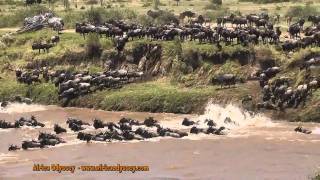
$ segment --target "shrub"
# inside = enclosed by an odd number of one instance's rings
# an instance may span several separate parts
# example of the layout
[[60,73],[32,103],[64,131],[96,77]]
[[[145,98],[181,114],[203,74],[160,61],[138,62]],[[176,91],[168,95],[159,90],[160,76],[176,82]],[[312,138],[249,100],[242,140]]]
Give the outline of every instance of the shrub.
[[0,42],[0,49],[2,50],[6,49],[7,45],[6,47],[6,44],[1,41]]
[[84,18],[84,12],[78,11],[73,11],[65,13],[64,13],[60,15],[59,16],[63,18],[64,24],[65,27],[68,28],[74,28],[75,22],[81,22]]
[[304,6],[294,6],[289,8],[286,14],[287,17],[292,17],[305,18],[311,15],[319,14],[320,12],[320,11],[317,7],[308,5]]
[[86,52],[88,57],[92,58],[96,57],[100,57],[102,49],[100,48],[102,47],[100,41],[98,34],[94,33],[89,33],[88,38],[87,36],[86,47]]
[[137,18],[139,23],[140,23],[145,26],[152,26],[154,24],[154,20],[149,16],[145,15],[139,15],[141,16],[137,16],[139,17]]
[[86,11],[84,15],[87,20],[94,23],[101,23],[110,20],[131,19],[129,20],[131,20],[136,18],[137,16],[136,12],[132,10],[128,9],[116,9],[118,8],[105,9],[101,7],[95,8],[91,7],[91,9],[87,11]]
[[102,16],[101,9],[94,9],[92,6],[91,9],[89,11],[88,10],[86,14],[88,21],[94,24],[101,24],[103,21]]
[[203,8],[206,10],[218,10],[220,7],[215,4],[210,3],[210,4],[207,5]]
[[86,3],[86,4],[91,5],[98,4],[98,0],[87,0]]
[[167,11],[162,11],[162,12],[159,17],[158,16],[155,20],[156,24],[161,25],[167,24],[170,23],[179,23],[179,21],[175,15],[171,12]]
[[3,35],[0,40],[6,45],[9,46],[13,43],[15,42],[15,38],[9,34],[8,33],[4,35]]
[[290,2],[290,0],[239,0],[239,2],[250,2],[262,4],[271,3],[279,3],[286,2]]
[[231,13],[228,8],[222,7],[220,7],[220,8],[214,11],[206,11],[206,14],[205,12],[204,16],[209,18],[212,22],[212,20],[216,20],[217,17],[219,17],[227,15]]
[[280,6],[276,6],[276,10],[279,11],[283,8]]

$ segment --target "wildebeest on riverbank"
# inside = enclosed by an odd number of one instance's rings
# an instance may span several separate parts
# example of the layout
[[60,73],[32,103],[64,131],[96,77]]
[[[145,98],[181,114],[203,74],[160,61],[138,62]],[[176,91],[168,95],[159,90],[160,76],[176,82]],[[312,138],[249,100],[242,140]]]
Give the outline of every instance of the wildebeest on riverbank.
[[216,85],[220,85],[222,87],[220,88],[227,86],[229,89],[231,86],[235,86],[237,81],[241,80],[236,78],[238,77],[237,76],[233,74],[221,74],[223,75],[218,75],[212,78],[212,84]]

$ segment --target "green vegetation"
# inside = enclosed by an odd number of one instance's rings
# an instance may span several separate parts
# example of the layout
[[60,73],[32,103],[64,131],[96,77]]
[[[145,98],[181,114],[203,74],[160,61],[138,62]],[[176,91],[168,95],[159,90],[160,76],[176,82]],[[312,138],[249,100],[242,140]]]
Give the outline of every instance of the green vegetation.
[[169,83],[164,79],[160,79],[159,81],[131,84],[117,90],[107,90],[88,95],[72,101],[71,105],[83,107],[90,107],[108,110],[130,110],[134,111],[157,112],[189,113],[202,111],[208,99],[213,98],[222,103],[228,102],[232,99],[236,100],[239,99],[249,91],[243,86],[239,86],[239,88],[233,90],[229,89],[223,90],[217,90],[217,87],[213,86],[204,88],[202,87],[183,88]]
[[86,49],[87,57],[91,58],[96,57],[100,57],[101,53],[101,45],[99,35],[95,33],[89,33],[89,35],[87,37],[86,45]]
[[286,15],[287,17],[291,17],[306,18],[309,16],[313,15],[318,14],[320,13],[320,9],[319,8],[314,6],[311,4],[307,4],[302,6],[302,5],[290,7],[287,12]]
[[290,0],[238,0],[241,2],[250,2],[262,4],[271,3],[277,3],[290,2]]

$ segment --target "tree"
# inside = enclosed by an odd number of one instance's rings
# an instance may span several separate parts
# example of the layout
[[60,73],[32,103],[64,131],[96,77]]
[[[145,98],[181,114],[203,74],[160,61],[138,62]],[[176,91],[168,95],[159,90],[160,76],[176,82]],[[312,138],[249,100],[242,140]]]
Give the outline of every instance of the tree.
[[75,8],[78,8],[78,0],[73,0],[74,5],[75,3]]
[[55,3],[56,3],[57,0],[48,0],[48,4],[49,8],[54,6],[52,5]]
[[180,6],[179,5],[180,0],[173,0],[176,1],[176,6]]
[[155,10],[159,10],[160,0],[153,0],[153,7]]
[[103,0],[100,0],[100,4],[102,8],[103,5]]
[[65,9],[69,9],[70,8],[70,4],[69,0],[63,0],[64,7]]

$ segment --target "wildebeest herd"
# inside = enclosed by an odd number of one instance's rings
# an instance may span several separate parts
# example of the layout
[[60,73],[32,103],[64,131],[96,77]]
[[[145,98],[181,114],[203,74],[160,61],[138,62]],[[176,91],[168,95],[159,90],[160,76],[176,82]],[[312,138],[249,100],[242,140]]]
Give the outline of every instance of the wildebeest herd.
[[276,110],[277,109],[283,110],[286,108],[296,108],[300,105],[304,106],[308,97],[315,91],[320,87],[320,76],[310,76],[310,68],[316,66],[320,66],[320,57],[314,57],[309,60],[305,61],[301,66],[301,68],[306,68],[308,73],[303,77],[303,81],[298,84],[297,87],[293,87],[292,82],[293,80],[287,77],[279,76],[281,77],[273,78],[282,70],[278,67],[272,67],[262,71],[259,71],[257,74],[259,77],[260,86],[262,89],[263,98],[262,96],[262,103],[258,103],[257,106],[258,109],[263,108]]
[[[192,134],[202,134],[226,135],[229,129],[223,126],[219,127],[217,125],[213,120],[209,119],[204,120],[205,127],[198,127],[200,121],[193,121],[185,117],[180,125],[184,126],[189,128],[187,129],[184,128],[181,130],[163,127],[159,122],[152,117],[148,117],[142,122],[129,118],[121,118],[117,123],[113,122],[108,122],[106,123],[99,119],[95,118],[92,125],[79,119],[70,117],[66,121],[68,128],[75,133],[77,139],[88,142],[93,141],[100,142],[129,141],[136,140],[141,141],[152,138],[161,137],[181,138],[189,135],[188,132]],[[39,132],[37,140],[23,140],[21,147],[14,145],[10,145],[8,149],[10,151],[15,151],[21,149],[26,150],[30,148],[45,148],[67,142],[57,135],[59,134],[66,133],[68,130],[60,125],[55,124],[53,128],[55,134],[49,133]],[[31,126],[35,127],[37,126],[44,127],[45,125],[37,121],[35,117],[31,115],[31,119],[21,118],[13,123],[8,122],[1,120],[0,123],[0,129],[17,128],[24,126]],[[293,131],[309,134],[312,132],[300,126]],[[227,116],[223,122],[226,124],[230,123],[237,124]]]
[[[192,126],[192,128],[181,130],[163,127],[159,122],[152,117],[148,117],[142,122],[129,118],[121,118],[118,123],[110,122],[106,123],[99,119],[95,118],[92,125],[76,118],[68,118],[66,122],[67,125],[70,130],[76,133],[77,139],[88,142],[93,141],[107,142],[116,141],[120,141],[143,140],[158,137],[166,137],[181,138],[188,135],[188,131],[192,134],[197,134],[201,133],[208,134],[222,135],[226,134],[226,128],[222,126],[218,128],[216,123],[212,120],[205,120],[207,128],[198,128],[199,121],[196,122],[188,119],[189,118],[184,118],[181,124],[183,126]],[[40,132],[37,140],[26,140],[22,142],[22,149],[37,148],[44,148],[50,146],[54,146],[61,143],[66,143],[66,141],[54,134]],[[45,124],[39,123],[33,115],[29,121],[24,118],[21,118],[14,123],[4,121],[0,121],[0,128],[6,129],[9,128],[18,128],[24,125],[31,126],[39,126],[44,127]],[[53,130],[57,134],[66,133],[67,129],[60,126],[62,125],[55,124]],[[8,151],[20,150],[20,147],[16,145],[10,145]],[[230,117],[225,120],[231,121]]]
[[17,82],[29,84],[45,82],[50,82],[54,84],[58,89],[59,99],[65,99],[67,103],[70,99],[93,92],[97,90],[102,90],[106,88],[118,88],[125,84],[138,80],[141,80],[143,77],[143,72],[129,72],[123,69],[119,70],[101,72],[89,74],[89,71],[77,72],[73,72],[66,70],[49,71],[46,67],[40,70],[36,69],[31,71],[24,71],[17,69],[16,74]]
[[[217,26],[212,28],[209,26],[205,26],[200,22],[195,22],[184,25],[180,25],[176,23],[172,23],[161,26],[143,26],[139,24],[131,23],[127,23],[121,20],[113,20],[100,24],[91,24],[86,22],[76,23],[76,32],[81,34],[84,36],[89,33],[97,33],[103,36],[115,38],[117,46],[115,47],[120,51],[122,51],[125,43],[131,39],[138,38],[147,38],[151,40],[172,40],[176,37],[180,38],[180,40],[198,40],[200,43],[205,42],[213,43],[220,47],[220,42],[223,42],[227,45],[235,42],[243,45],[254,44],[258,44],[260,41],[264,43],[279,44],[284,51],[290,51],[299,48],[304,48],[310,46],[320,46],[320,31],[319,16],[311,16],[307,19],[312,22],[311,26],[305,29],[303,28],[305,21],[304,19],[299,19],[296,23],[289,25],[288,32],[291,39],[280,43],[280,36],[282,33],[279,27],[274,27],[274,23],[270,19],[268,13],[262,13],[260,14],[250,14],[246,16],[237,16],[233,14],[229,16],[221,17],[217,18]],[[226,23],[231,23],[232,27],[225,27]],[[304,32],[304,37],[299,34]]]

